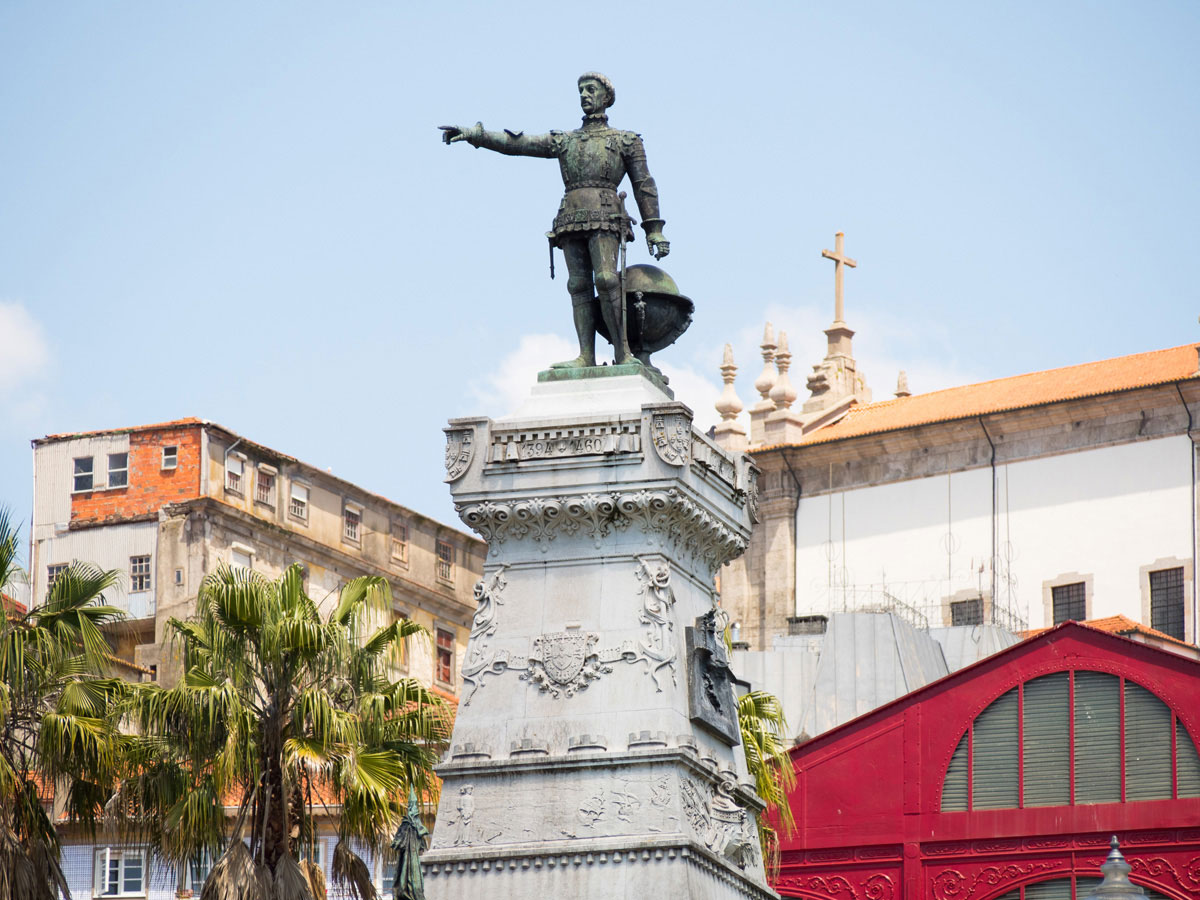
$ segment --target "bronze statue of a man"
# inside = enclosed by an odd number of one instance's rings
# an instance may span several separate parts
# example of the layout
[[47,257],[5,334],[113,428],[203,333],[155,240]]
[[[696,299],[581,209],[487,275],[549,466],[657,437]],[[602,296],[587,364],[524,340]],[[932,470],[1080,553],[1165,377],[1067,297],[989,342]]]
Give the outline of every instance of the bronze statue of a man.
[[505,154],[559,159],[565,192],[548,238],[564,252],[580,353],[577,358],[552,365],[556,368],[594,367],[597,307],[613,344],[616,364],[639,364],[629,348],[617,255],[622,242],[633,240],[632,223],[616,190],[628,173],[651,255],[660,260],[669,253],[669,244],[663,236],[656,185],[648,170],[642,140],[636,133],[609,128],[606,111],[615,102],[615,91],[608,77],[589,71],[577,79],[584,125],[575,131],[532,135],[512,131],[494,132],[485,130],[480,122],[471,127],[441,126],[446,144],[462,141]]

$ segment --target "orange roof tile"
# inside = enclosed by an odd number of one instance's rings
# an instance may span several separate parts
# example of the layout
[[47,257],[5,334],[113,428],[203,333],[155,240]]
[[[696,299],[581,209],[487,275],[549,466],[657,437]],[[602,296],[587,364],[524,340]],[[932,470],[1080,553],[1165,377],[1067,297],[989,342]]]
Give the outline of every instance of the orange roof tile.
[[34,440],[37,443],[108,434],[120,434],[181,427],[204,424],[204,420],[194,417],[184,418],[165,422],[118,428],[99,429],[95,430],[53,434]]
[[843,418],[804,437],[797,445],[811,445],[927,424],[977,416],[1192,379],[1198,376],[1197,344],[1182,346],[1067,367],[1036,372],[853,407]]
[[[1135,621],[1123,615],[1114,615],[1109,617],[1087,620],[1076,623],[1096,630],[1118,635],[1138,634],[1181,646],[1195,649],[1193,645],[1158,630]],[[1030,638],[1042,634],[1052,629],[1048,627],[1020,632],[1018,636],[1024,639]]]
[[10,619],[15,619],[24,616],[28,611],[26,605],[6,594],[0,593],[0,604]]

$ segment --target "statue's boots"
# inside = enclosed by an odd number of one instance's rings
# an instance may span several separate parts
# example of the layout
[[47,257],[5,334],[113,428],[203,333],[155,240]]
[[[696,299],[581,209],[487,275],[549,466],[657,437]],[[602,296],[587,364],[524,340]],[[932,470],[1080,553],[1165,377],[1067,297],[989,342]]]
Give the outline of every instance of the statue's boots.
[[631,352],[628,339],[620,286],[600,293],[599,304],[613,347],[616,365],[640,364],[640,361]]
[[551,364],[550,368],[575,368],[592,367],[596,366],[595,353],[595,326],[596,298],[590,289],[585,292],[572,293],[572,299],[574,323],[580,350],[579,356],[573,359]]

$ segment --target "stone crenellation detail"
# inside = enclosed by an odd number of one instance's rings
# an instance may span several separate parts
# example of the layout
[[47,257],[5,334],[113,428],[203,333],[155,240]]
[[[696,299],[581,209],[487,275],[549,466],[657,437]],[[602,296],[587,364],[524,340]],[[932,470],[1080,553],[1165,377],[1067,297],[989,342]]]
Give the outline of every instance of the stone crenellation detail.
[[646,534],[656,533],[666,538],[677,553],[703,563],[712,571],[745,552],[746,540],[676,488],[664,490],[643,490],[564,497],[537,497],[514,501],[487,501],[469,504],[456,504],[456,510],[463,522],[487,541],[492,555],[498,555],[498,547],[507,541],[529,539],[542,545],[543,552],[559,533],[570,535],[583,533],[597,542],[612,532],[636,525]]

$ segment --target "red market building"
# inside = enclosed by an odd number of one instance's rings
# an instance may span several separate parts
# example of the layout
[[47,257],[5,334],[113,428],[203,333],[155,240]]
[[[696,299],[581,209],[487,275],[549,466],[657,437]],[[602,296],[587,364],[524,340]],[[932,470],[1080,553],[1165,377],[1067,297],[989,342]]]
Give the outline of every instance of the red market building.
[[1131,878],[1153,898],[1200,898],[1200,670],[1196,659],[1070,621],[987,658],[804,743],[791,751],[798,782],[789,800],[799,831],[782,842],[780,868],[772,884],[784,897],[837,900],[1081,900],[1099,880],[1110,836],[1116,834],[1133,869]]

